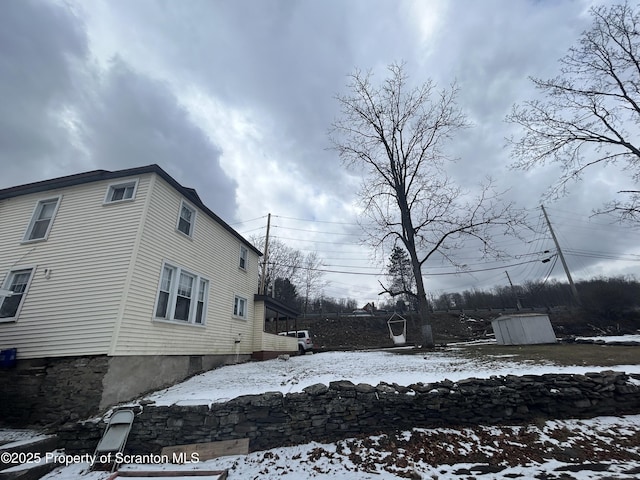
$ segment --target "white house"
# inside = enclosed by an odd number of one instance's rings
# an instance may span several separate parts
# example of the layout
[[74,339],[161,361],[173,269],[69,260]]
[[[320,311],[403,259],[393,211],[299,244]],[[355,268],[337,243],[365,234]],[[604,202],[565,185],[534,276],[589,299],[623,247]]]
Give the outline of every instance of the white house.
[[[195,190],[182,186],[157,165],[117,171],[93,171],[0,190],[0,288],[13,292],[10,296],[0,296],[0,349],[17,349],[18,370],[39,368],[54,378],[61,364],[88,362],[101,378],[102,388],[98,409],[222,364],[250,359],[252,355],[263,358],[297,350],[297,340],[264,333],[265,312],[281,311],[258,293],[258,262],[261,252],[204,205]],[[12,381],[7,370],[0,373],[0,383]]]

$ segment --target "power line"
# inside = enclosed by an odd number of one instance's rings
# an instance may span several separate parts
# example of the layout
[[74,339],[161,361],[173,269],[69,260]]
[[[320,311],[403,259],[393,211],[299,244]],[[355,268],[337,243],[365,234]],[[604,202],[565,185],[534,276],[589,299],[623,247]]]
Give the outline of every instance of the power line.
[[[540,260],[536,259],[512,264],[473,270],[463,270],[452,272],[422,273],[423,276],[434,276],[457,275],[475,273],[495,270],[507,268],[534,262],[539,262]],[[317,271],[327,273],[346,274],[368,276],[379,276],[384,274],[378,273],[356,272],[332,270],[331,269],[299,267],[303,270]],[[287,267],[292,267],[292,265],[275,263],[274,265],[277,265]],[[368,268],[366,267],[356,267],[359,268]]]
[[258,220],[262,220],[268,217],[265,215],[263,216],[254,218],[249,220],[241,221],[229,224],[230,226],[239,225],[252,222]]
[[274,225],[271,227],[275,228],[279,228],[285,230],[290,230],[297,231],[315,233],[320,234],[339,235],[354,236],[358,236],[361,234],[355,233],[345,233],[335,232],[321,231],[305,229],[302,229],[290,227],[284,227],[280,225]]
[[342,222],[327,221],[311,219],[305,219],[290,217],[275,215],[272,216],[272,217],[299,221],[317,223],[325,223],[329,224],[346,225],[357,226],[360,224],[356,223]]
[[294,238],[278,236],[274,236],[274,238],[277,238],[281,240],[287,240],[300,242],[313,243],[328,244],[343,245],[347,245],[354,246],[358,244],[356,244],[352,242],[350,243],[341,242],[327,241],[314,240],[306,239]]

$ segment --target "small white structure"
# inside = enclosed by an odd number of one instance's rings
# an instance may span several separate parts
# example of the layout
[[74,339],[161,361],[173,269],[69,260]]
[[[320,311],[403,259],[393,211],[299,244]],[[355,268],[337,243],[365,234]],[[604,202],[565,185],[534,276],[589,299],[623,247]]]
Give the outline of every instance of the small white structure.
[[550,321],[548,315],[533,313],[531,314],[518,314],[501,316],[496,319],[492,320],[492,326],[497,343],[501,345],[512,345],[535,344],[556,343],[556,337]]

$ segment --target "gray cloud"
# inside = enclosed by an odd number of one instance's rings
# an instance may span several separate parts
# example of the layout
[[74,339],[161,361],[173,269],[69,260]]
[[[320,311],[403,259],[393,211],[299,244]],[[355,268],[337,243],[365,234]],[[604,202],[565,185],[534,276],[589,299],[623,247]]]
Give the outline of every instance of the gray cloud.
[[156,162],[182,183],[199,191],[201,196],[209,206],[225,218],[232,218],[236,208],[235,191],[237,184],[226,176],[219,164],[220,149],[211,143],[202,130],[192,122],[187,113],[179,104],[175,96],[166,85],[137,72],[119,58],[114,58],[87,102],[78,109],[83,132],[83,142],[95,167],[107,165],[111,168],[117,169]]
[[197,189],[208,204],[224,217],[232,218],[236,209],[235,190],[237,184],[224,173],[219,164],[220,150],[190,118],[175,96],[165,84],[133,69],[119,57],[115,57],[104,72],[89,58],[89,42],[83,21],[63,5],[26,0],[5,2],[0,17],[0,91],[3,101],[0,105],[0,163],[3,167],[3,187],[96,168],[117,169],[153,163],[159,163],[181,182]]
[[[74,80],[79,63],[85,59],[88,51],[83,25],[66,9],[43,2],[27,0],[4,2],[1,7],[0,22],[0,132],[0,163],[3,169],[3,177],[0,182],[4,187],[37,179],[43,179],[59,170],[59,164],[67,163],[74,153],[69,144],[69,138],[61,116],[65,108],[76,99]],[[32,177],[38,171],[37,178]]]
[[[387,64],[404,59],[415,84],[431,77],[443,86],[456,79],[460,87],[460,105],[476,125],[456,137],[450,146],[452,155],[461,158],[450,173],[469,189],[487,174],[494,177],[501,188],[512,187],[509,197],[530,211],[535,221],[542,194],[558,172],[554,167],[526,173],[509,170],[509,150],[504,148],[504,138],[515,131],[502,120],[513,104],[536,96],[527,76],[553,76],[559,59],[591,22],[587,13],[591,0],[544,2],[524,0],[455,1],[330,0],[321,2],[191,0],[187,2],[147,0],[69,1],[75,10],[54,1],[8,0],[1,5],[0,22],[0,164],[3,168],[0,187],[96,168],[115,169],[157,162],[182,183],[197,189],[206,203],[226,220],[244,214],[255,218],[268,213],[326,221],[354,223],[352,204],[358,176],[347,172],[328,146],[327,129],[339,111],[334,95],[345,90],[346,76],[355,68],[372,69],[381,82]],[[607,228],[592,222],[582,232],[565,219],[558,228],[576,248],[627,253],[638,247],[631,235],[607,235]],[[616,171],[608,183],[597,176],[586,178],[570,194],[549,206],[583,219],[609,195],[615,185]],[[336,276],[328,295],[377,300],[376,277]],[[506,282],[502,270],[485,274],[439,277],[430,281],[433,289],[480,288]],[[366,258],[369,250],[354,243],[350,246],[337,243],[297,244],[326,256]],[[194,90],[211,100],[206,109],[217,109],[210,124],[203,124],[184,102]],[[281,236],[349,243],[346,236],[285,232]],[[297,228],[344,233],[353,225],[289,224]],[[587,272],[600,272],[599,258],[568,259]],[[515,282],[544,274],[536,265],[514,272]],[[229,159],[246,167],[230,179],[220,165],[229,171]],[[505,244],[515,253],[528,252],[529,243]],[[239,113],[249,133],[234,128]],[[351,265],[357,260],[329,261],[340,269],[340,263]],[[476,252],[466,250],[459,255],[471,258]]]

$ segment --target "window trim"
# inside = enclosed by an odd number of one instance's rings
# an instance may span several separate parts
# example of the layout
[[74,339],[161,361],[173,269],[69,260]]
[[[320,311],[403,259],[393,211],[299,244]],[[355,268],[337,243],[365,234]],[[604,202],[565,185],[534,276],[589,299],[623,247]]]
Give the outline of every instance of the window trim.
[[[211,282],[208,277],[197,273],[190,269],[184,268],[175,262],[163,261],[160,271],[160,276],[158,285],[156,292],[152,315],[152,320],[154,321],[170,323],[176,325],[186,325],[202,327],[206,326],[207,318],[207,312],[209,304],[209,291]],[[182,273],[193,277],[192,291],[190,299],[189,311],[187,320],[176,319],[175,316],[179,285],[179,281]],[[169,289],[165,317],[157,317],[158,308],[160,301],[160,296],[165,268],[172,269],[172,277]],[[204,303],[202,311],[202,317],[200,322],[196,321],[199,299],[200,289],[204,280]]]
[[[193,233],[194,235],[197,213],[197,209],[192,205],[183,199],[182,198],[178,212],[177,222],[175,228],[177,232],[189,238],[193,238]],[[192,211],[192,217],[190,225],[189,233],[184,232],[179,228],[180,224],[180,220],[182,219],[181,215],[183,206]]]
[[[36,266],[32,265],[28,265],[24,266],[16,266],[11,268],[6,274],[1,284],[3,289],[8,289],[14,273],[30,270],[30,273],[22,297],[13,317],[0,317],[0,323],[16,322],[19,318],[22,309],[24,305],[25,299],[30,289],[31,284],[36,272]],[[10,297],[2,297],[0,301],[0,308],[5,299]]]
[[[126,202],[130,202],[134,201],[137,193],[137,189],[139,182],[139,177],[132,180],[110,183],[107,187],[103,201],[103,205],[117,204]],[[133,185],[133,190],[131,198],[124,198],[117,200],[109,200],[114,190],[119,187],[127,187]]]
[[[23,237],[22,243],[27,243],[43,241],[47,240],[53,225],[58,210],[61,203],[62,195],[55,196],[39,199],[36,204],[32,212],[31,218]],[[46,230],[44,236],[37,238],[29,238],[33,233],[34,228],[37,221],[36,216],[41,210],[41,206],[46,203],[56,200],[56,204],[53,211]]]
[[[196,325],[205,325],[206,321],[206,315],[209,299],[209,287],[210,283],[208,279],[204,277],[197,277],[198,289],[195,296],[195,308],[193,318],[193,323]],[[204,292],[202,303],[203,303],[202,314],[200,321],[199,322],[197,316],[198,314],[198,308],[200,301],[200,294]],[[203,290],[200,287],[203,282],[205,283]]]
[[[248,271],[248,250],[249,249],[242,245],[240,246],[239,261],[239,268],[244,271]],[[243,266],[243,262],[244,260],[244,264]]]
[[[242,296],[242,295],[235,294],[234,296],[233,311],[232,309],[233,315],[233,317],[237,319],[247,320],[248,318],[248,300],[247,298]],[[238,300],[244,301],[244,315],[240,315],[236,314],[236,304]]]

